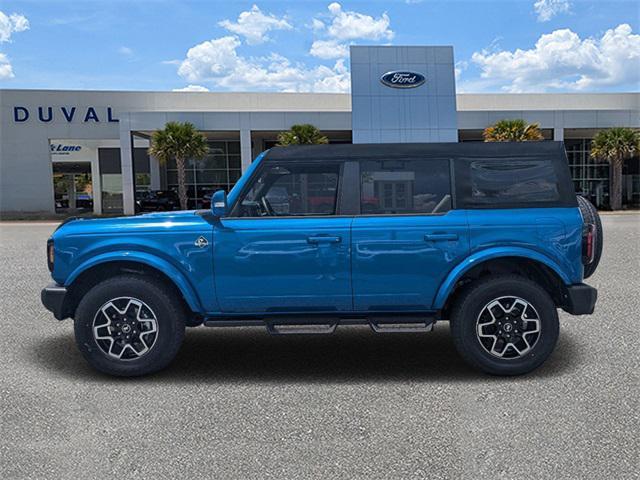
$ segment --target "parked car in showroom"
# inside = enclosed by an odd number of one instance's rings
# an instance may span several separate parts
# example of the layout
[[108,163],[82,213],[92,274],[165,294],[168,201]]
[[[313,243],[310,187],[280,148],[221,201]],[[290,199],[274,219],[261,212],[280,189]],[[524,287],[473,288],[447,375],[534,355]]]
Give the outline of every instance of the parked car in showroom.
[[256,159],[227,196],[223,190],[213,194],[211,210],[154,213],[132,217],[68,221],[57,229],[47,243],[48,265],[55,283],[42,291],[42,302],[59,319],[73,317],[78,348],[93,367],[109,374],[125,376],[149,374],[167,366],[181,346],[186,326],[262,326],[274,334],[332,333],[338,325],[365,324],[378,333],[431,331],[436,321],[448,321],[457,351],[472,366],[494,375],[519,375],[539,367],[552,353],[559,334],[558,308],[577,316],[593,313],[598,292],[582,282],[596,270],[602,249],[602,229],[597,212],[586,200],[576,197],[562,142],[530,142],[526,143],[473,143],[297,146],[270,149]]
[[142,191],[136,192],[136,211],[139,212],[167,211],[172,211],[178,209],[180,204],[179,198],[176,192],[172,190],[152,190],[148,191]]

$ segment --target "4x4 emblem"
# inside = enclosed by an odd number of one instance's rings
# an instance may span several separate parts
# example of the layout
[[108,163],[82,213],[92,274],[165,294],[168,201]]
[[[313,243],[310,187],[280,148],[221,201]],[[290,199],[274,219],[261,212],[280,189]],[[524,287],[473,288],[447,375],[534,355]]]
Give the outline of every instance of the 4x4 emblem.
[[194,243],[196,247],[202,248],[206,247],[208,245],[208,241],[207,240],[204,236],[200,236]]

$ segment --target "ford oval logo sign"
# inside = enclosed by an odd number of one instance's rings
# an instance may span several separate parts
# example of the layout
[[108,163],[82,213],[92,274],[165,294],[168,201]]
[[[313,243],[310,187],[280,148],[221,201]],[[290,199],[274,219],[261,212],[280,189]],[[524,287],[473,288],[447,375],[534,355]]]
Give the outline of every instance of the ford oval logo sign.
[[390,71],[381,76],[380,81],[386,86],[394,88],[415,88],[425,83],[425,76],[419,73],[406,71]]

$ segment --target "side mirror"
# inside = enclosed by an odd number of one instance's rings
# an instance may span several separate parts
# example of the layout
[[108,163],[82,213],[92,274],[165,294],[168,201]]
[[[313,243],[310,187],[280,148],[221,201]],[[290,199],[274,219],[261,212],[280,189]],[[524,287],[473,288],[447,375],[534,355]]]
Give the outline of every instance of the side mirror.
[[226,192],[223,190],[217,190],[213,195],[211,199],[211,209],[214,216],[219,217],[224,217],[227,213],[227,205]]

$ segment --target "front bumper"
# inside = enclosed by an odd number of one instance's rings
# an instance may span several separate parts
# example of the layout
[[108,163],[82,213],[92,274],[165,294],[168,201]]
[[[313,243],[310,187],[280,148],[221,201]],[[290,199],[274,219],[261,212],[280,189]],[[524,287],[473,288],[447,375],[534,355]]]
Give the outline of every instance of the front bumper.
[[583,283],[568,286],[565,297],[565,305],[561,308],[572,315],[579,315],[592,314],[594,310],[597,297],[597,289]]
[[41,291],[41,299],[42,303],[46,309],[53,313],[55,318],[59,320],[62,320],[70,316],[65,310],[65,301],[68,295],[66,287],[54,283],[50,284]]

